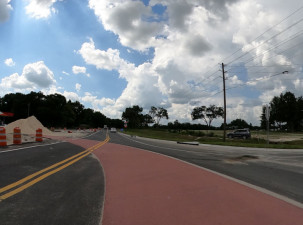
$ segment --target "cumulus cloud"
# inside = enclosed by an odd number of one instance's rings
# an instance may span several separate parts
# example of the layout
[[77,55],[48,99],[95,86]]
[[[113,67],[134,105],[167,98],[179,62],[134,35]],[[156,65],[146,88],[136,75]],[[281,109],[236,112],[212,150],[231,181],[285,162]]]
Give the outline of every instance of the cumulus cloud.
[[162,24],[157,23],[152,21],[153,16],[151,6],[146,6],[140,1],[132,1],[110,0],[105,0],[101,1],[95,0],[89,0],[89,7],[94,10],[95,14],[103,25],[105,29],[113,32],[118,35],[121,43],[126,46],[139,50],[144,50],[149,47],[154,40],[156,35],[162,30]]
[[[84,43],[78,52],[87,64],[96,66],[97,69],[116,70],[127,81],[127,85],[118,99],[112,104],[101,108],[107,115],[114,114],[118,116],[124,108],[134,104],[138,104],[146,108],[152,105],[164,105],[168,107],[172,120],[177,119],[186,121],[190,120],[190,112],[196,104],[204,105],[215,104],[223,107],[222,95],[215,95],[222,91],[222,72],[219,63],[227,64],[228,79],[226,83],[228,88],[236,87],[228,97],[228,119],[244,118],[258,125],[262,102],[269,101],[274,95],[278,95],[283,91],[290,90],[296,92],[302,87],[301,74],[294,71],[301,71],[301,66],[296,63],[303,60],[302,48],[299,48],[302,39],[301,35],[295,36],[297,31],[303,29],[299,26],[291,30],[286,34],[277,35],[269,41],[267,40],[285,29],[301,18],[297,17],[287,20],[275,27],[273,26],[291,13],[287,2],[270,0],[265,2],[260,0],[194,0],[190,1],[176,0],[152,0],[146,5],[139,1],[106,0],[102,1],[90,0],[89,5],[105,29],[116,34],[120,43],[132,51],[143,51],[152,47],[154,51],[152,59],[138,66],[128,62],[120,57],[120,52],[116,49],[99,50],[92,39]],[[250,87],[254,93],[255,98],[252,102],[242,89],[236,90],[238,86]],[[153,12],[153,6],[162,5],[165,9],[161,18]],[[285,65],[290,72],[288,77],[284,76],[276,76],[270,79],[264,79],[264,76],[270,76],[286,70]],[[94,95],[87,95],[85,99],[93,102]],[[272,29],[257,39],[254,39],[272,26]],[[294,4],[300,5],[300,0],[295,0]],[[228,58],[236,49],[240,50]],[[290,41],[286,42],[290,37],[295,37]]]
[[12,58],[9,58],[4,61],[4,62],[7,66],[11,67],[15,66],[15,63]]
[[77,66],[73,66],[72,69],[73,73],[76,74],[82,73],[86,73],[86,68],[84,67]]
[[82,57],[87,64],[96,66],[97,69],[113,70],[117,70],[121,67],[125,66],[127,63],[126,61],[120,58],[119,54],[120,54],[119,50],[110,48],[106,51],[100,50],[101,49],[96,49],[95,46],[94,41],[90,38],[90,42],[86,42],[82,44],[81,48],[78,52]]
[[81,101],[81,99],[78,95],[78,94],[74,92],[69,92],[65,91],[61,94],[66,97],[67,100],[70,100],[74,102],[77,101]]
[[52,71],[45,65],[43,61],[39,61],[39,62],[28,64],[24,67],[22,74],[28,81],[36,85],[37,87],[46,88],[50,86],[56,82],[54,78],[54,75]]
[[13,9],[11,5],[10,4],[10,0],[0,0],[0,23],[3,22],[7,21],[9,18],[10,14],[9,14],[12,9]]
[[0,85],[1,87],[6,89],[23,90],[28,90],[45,89],[50,88],[55,85],[56,81],[53,72],[45,65],[43,61],[39,61],[35,63],[28,64],[24,66],[22,74],[15,73],[7,77],[4,77],[1,81]]
[[88,73],[86,73],[86,69],[87,68],[78,66],[74,66],[73,65],[72,70],[74,74],[84,74],[89,77],[90,77],[90,74]]
[[[58,0],[32,0],[28,0],[29,2],[25,9],[26,9],[26,13],[30,15],[32,17],[36,19],[48,18],[52,13],[56,13],[56,9],[53,6]],[[61,0],[59,0],[59,1],[63,1]]]
[[115,104],[115,100],[114,99],[106,98],[102,98],[100,99],[96,96],[95,96],[88,92],[86,92],[84,97],[81,98],[82,101],[85,102],[92,104],[93,108],[97,110],[101,107],[105,107],[106,106]]

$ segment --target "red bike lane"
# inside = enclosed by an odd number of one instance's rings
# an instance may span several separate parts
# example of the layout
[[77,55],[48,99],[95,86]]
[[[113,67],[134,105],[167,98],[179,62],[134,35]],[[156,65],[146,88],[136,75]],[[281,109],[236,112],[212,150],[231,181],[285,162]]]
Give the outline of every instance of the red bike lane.
[[99,159],[104,169],[106,180],[106,189],[102,225],[109,225],[114,224],[121,225],[182,225],[224,225],[301,225],[303,220],[303,209],[246,186],[203,169],[169,157],[130,147],[108,143],[94,153]]

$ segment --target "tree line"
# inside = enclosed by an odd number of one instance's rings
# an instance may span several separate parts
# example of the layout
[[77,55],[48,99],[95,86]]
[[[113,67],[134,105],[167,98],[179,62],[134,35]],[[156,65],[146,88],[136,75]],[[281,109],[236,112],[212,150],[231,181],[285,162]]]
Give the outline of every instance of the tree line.
[[106,125],[119,128],[123,126],[123,121],[119,119],[112,119],[108,118],[100,112],[85,107],[78,101],[73,102],[69,100],[67,101],[65,97],[59,94],[55,94],[45,95],[41,92],[30,92],[29,94],[15,93],[6,94],[6,95],[0,98],[0,111],[14,113],[14,117],[6,117],[4,122],[9,123],[19,119],[23,119],[33,115],[45,126],[50,127],[86,128],[101,127]]
[[[6,117],[4,122],[8,123],[34,115],[41,121],[44,126],[51,127],[62,127],[75,128],[80,127],[84,128],[95,127],[102,127],[106,125],[110,127],[122,128],[126,121],[129,128],[149,127],[152,123],[154,127],[173,129],[184,129],[201,130],[222,129],[222,127],[216,128],[211,125],[213,120],[222,117],[224,112],[222,108],[214,105],[196,107],[192,110],[191,115],[192,120],[196,120],[201,119],[206,125],[199,124],[181,123],[177,120],[174,123],[170,122],[166,125],[160,125],[161,119],[170,119],[167,110],[162,107],[158,107],[152,106],[147,114],[143,114],[143,108],[137,105],[131,107],[127,107],[122,114],[122,119],[111,119],[107,117],[100,112],[85,107],[78,101],[73,102],[70,100],[67,101],[65,97],[59,94],[55,94],[45,95],[41,92],[30,92],[29,94],[15,93],[7,94],[0,98],[0,111],[14,113],[14,117]],[[269,104],[270,108],[270,117],[269,121],[271,129],[294,131],[302,130],[303,126],[303,96],[297,98],[292,92],[287,92],[274,97]],[[244,128],[256,128],[241,119],[237,119],[226,125],[229,129]],[[261,128],[266,130],[266,123],[265,108],[264,106],[261,117]]]
[[[271,129],[280,130],[294,131],[298,131],[302,130],[303,126],[303,96],[297,97],[291,92],[280,93],[280,96],[275,96],[269,104],[270,114],[269,120],[269,124]],[[266,117],[265,113],[267,108],[264,106],[262,110],[261,121],[261,128],[266,129]]]

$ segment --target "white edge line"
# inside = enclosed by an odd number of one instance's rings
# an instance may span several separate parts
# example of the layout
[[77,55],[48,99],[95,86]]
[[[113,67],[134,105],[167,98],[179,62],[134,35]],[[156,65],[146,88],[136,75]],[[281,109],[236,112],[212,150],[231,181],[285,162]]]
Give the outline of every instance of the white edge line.
[[[240,184],[256,190],[269,195],[276,198],[293,205],[295,206],[303,209],[303,204],[287,197],[276,193],[264,188],[254,185],[238,179],[232,177],[215,171],[209,169],[192,163],[184,161],[180,159],[170,156],[160,153],[144,149],[136,148],[138,149],[156,154],[163,156],[180,161],[181,162],[185,163],[198,168],[202,169],[230,180]],[[124,136],[124,138],[126,138],[139,143],[159,148],[163,148],[168,149],[177,150],[177,149],[161,147],[161,146],[152,145],[143,143]]]
[[105,204],[106,190],[106,175],[103,167],[100,160],[94,153],[93,151],[92,153],[93,157],[98,161],[102,170],[104,177],[104,193],[102,205],[100,220],[99,225],[102,225],[103,220],[104,208]]
[[59,143],[63,143],[66,141],[59,141],[61,142],[50,143],[52,144],[37,145],[30,146],[21,148],[13,149],[4,151],[0,151],[0,155],[2,153],[12,152],[15,151],[22,150],[30,148],[45,146],[59,144]]

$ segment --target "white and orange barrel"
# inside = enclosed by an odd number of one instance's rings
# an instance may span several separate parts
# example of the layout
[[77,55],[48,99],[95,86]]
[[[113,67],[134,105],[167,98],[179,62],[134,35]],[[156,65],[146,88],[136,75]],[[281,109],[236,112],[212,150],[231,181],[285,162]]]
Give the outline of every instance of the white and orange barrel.
[[4,127],[0,127],[0,147],[4,147],[7,146],[6,136],[6,132]]
[[22,143],[21,134],[21,129],[19,127],[15,127],[17,128],[14,128],[13,139],[13,144],[20,144]]
[[39,127],[36,131],[36,142],[42,142],[43,141],[42,134],[42,129],[40,128]]

